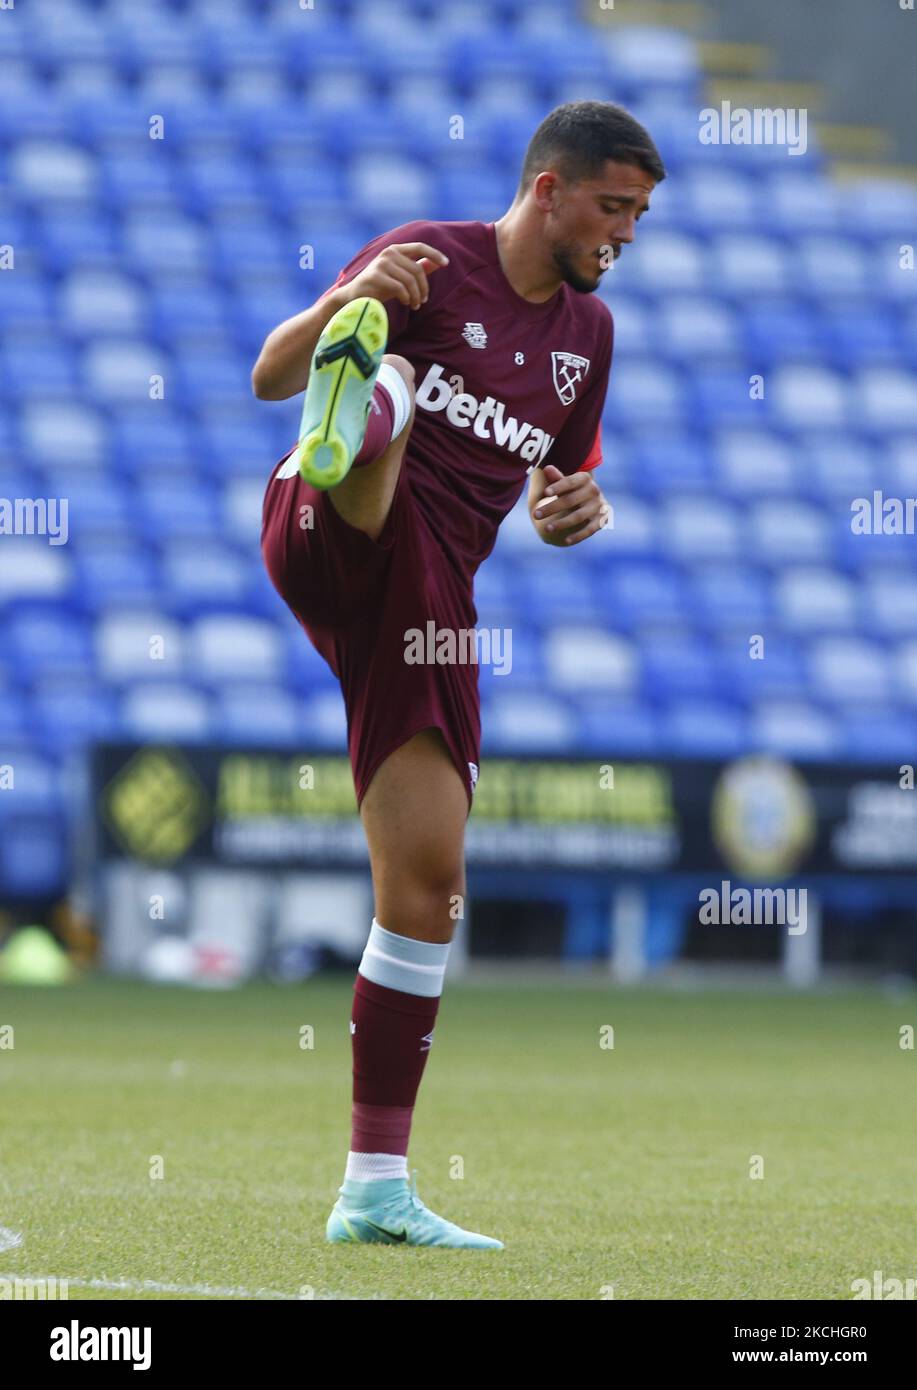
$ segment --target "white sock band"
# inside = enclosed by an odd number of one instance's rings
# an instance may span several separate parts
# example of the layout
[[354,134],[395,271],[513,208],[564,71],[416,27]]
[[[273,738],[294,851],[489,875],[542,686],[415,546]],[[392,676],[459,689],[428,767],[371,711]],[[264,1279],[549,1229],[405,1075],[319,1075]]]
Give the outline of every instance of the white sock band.
[[447,960],[451,943],[430,943],[398,935],[387,931],[373,918],[371,929],[358,971],[366,979],[385,987],[407,993],[431,998],[441,996]]
[[411,408],[411,399],[407,384],[402,376],[391,363],[382,362],[376,380],[376,384],[383,387],[389,396],[393,407],[394,419],[392,429],[392,439],[396,438],[403,430],[410,416]]
[[357,1181],[379,1180],[408,1177],[407,1161],[406,1156],[380,1153],[355,1153],[351,1150],[348,1154],[344,1178]]

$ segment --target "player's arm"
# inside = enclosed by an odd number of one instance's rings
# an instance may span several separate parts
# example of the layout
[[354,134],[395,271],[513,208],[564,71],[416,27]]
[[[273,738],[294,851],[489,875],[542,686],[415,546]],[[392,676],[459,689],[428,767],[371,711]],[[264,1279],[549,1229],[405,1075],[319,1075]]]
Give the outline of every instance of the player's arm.
[[309,308],[282,323],[267,336],[251,375],[253,393],[262,400],[284,400],[304,390],[308,380],[309,368],[318,339],[328,322],[343,305],[361,296],[370,296],[384,302],[396,300],[410,310],[418,310],[429,296],[428,275],[449,262],[444,253],[422,242],[387,245],[356,275],[345,284],[336,284]]
[[609,523],[611,510],[589,469],[565,475],[556,467],[547,463],[543,468],[534,469],[529,479],[528,508],[535,529],[544,542],[557,546],[574,545],[590,537]]

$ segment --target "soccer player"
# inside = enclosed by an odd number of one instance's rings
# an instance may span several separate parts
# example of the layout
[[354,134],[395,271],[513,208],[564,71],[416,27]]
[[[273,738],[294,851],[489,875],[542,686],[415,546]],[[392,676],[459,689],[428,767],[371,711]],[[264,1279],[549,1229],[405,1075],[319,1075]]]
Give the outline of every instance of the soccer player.
[[432,1040],[458,903],[465,899],[464,832],[480,764],[477,665],[410,659],[410,630],[460,635],[474,629],[473,577],[528,479],[528,505],[535,531],[548,545],[573,546],[595,536],[608,520],[609,508],[592,474],[601,461],[600,427],[613,347],[612,315],[593,291],[634,230],[665,170],[648,132],[620,106],[586,100],[558,107],[541,123],[528,146],[515,201],[496,223],[412,221],[374,239],[357,254],[315,304],[270,332],[251,374],[256,396],[277,401],[306,390],[299,441],[274,469],[264,500],[262,550],[271,580],[343,687],[354,785],[371,860],[375,913],[356,979],[350,1028],[353,1052],[352,1133],[344,1180],[327,1225],[328,1241],[503,1248],[499,1240],[465,1231],[428,1210],[408,1179],[406,1156],[414,1104]]

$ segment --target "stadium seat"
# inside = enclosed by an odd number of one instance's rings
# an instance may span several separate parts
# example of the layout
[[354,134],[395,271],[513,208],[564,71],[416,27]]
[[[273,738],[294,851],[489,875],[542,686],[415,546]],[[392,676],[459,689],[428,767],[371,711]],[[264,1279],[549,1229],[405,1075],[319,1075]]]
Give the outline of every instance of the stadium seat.
[[851,582],[829,568],[821,569],[799,566],[783,571],[775,580],[775,595],[778,614],[786,627],[795,631],[848,630],[855,626],[857,617],[857,595]]
[[110,684],[132,681],[174,680],[182,671],[184,662],[184,634],[181,626],[161,611],[140,609],[105,613],[97,621],[95,629],[95,650],[99,674]]
[[815,707],[804,702],[788,703],[770,701],[752,709],[751,745],[756,749],[792,758],[826,760],[837,756],[841,746],[839,731],[835,723]]
[[827,638],[815,642],[810,649],[809,664],[812,693],[827,701],[853,703],[858,700],[878,705],[889,700],[892,694],[891,672],[885,652],[875,644],[858,638]]
[[212,736],[211,703],[203,692],[192,687],[179,684],[160,685],[150,683],[131,686],[125,692],[119,711],[119,722],[123,737],[145,741],[182,739],[192,741],[200,741]]
[[282,668],[282,645],[276,625],[262,620],[240,616],[217,614],[198,618],[192,625],[187,635],[186,658],[187,670],[198,678],[214,682],[235,679],[276,680]]
[[213,714],[213,734],[216,738],[234,744],[258,743],[278,746],[300,742],[303,732],[298,702],[283,688],[255,683],[245,684],[226,684],[217,692]]
[[556,688],[566,690],[601,690],[616,694],[629,694],[634,690],[637,678],[636,653],[628,642],[600,628],[590,629],[575,626],[569,623],[552,631],[546,641],[545,656],[551,682]]
[[567,752],[576,746],[578,722],[574,708],[567,702],[541,689],[527,691],[511,690],[500,694],[492,693],[483,704],[484,740],[482,747],[492,755],[525,752]]
[[672,708],[662,719],[661,740],[667,752],[684,757],[733,757],[745,750],[748,744],[747,722],[743,714],[733,706],[721,700],[694,700],[683,700]]

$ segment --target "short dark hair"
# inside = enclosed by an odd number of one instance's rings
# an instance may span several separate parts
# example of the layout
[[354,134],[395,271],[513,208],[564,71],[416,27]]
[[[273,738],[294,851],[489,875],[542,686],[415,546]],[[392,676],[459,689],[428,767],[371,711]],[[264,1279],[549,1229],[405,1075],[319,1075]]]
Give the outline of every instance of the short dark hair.
[[665,178],[666,172],[657,148],[646,129],[622,107],[609,102],[582,100],[558,106],[543,120],[532,137],[524,158],[518,193],[524,193],[533,177],[547,167],[553,167],[570,183],[598,177],[606,161],[636,165],[658,182]]

